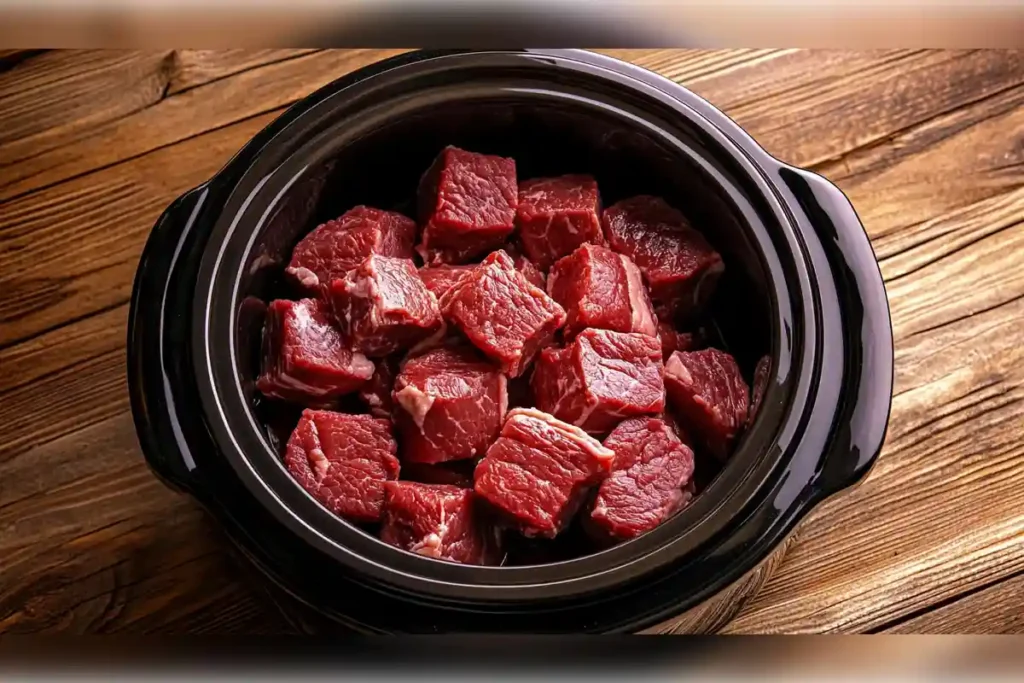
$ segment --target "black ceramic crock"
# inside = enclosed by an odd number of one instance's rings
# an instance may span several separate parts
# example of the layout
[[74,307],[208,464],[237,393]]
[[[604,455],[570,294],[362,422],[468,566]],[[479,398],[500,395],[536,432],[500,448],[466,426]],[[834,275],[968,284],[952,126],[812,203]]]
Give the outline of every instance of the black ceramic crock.
[[[377,633],[472,632],[626,632],[646,629],[710,598],[763,561],[814,505],[861,480],[875,461],[884,438],[892,393],[893,349],[888,307],[879,270],[862,225],[844,195],[823,178],[775,160],[724,114],[684,88],[645,70],[605,56],[577,50],[416,51],[350,73],[299,102],[257,135],[210,181],[178,198],[160,217],[144,250],[135,283],[129,325],[129,375],[133,411],[143,452],[155,474],[204,505],[242,552],[293,604],[316,614],[319,623]],[[772,370],[762,407],[731,458],[689,507],[655,530],[628,543],[573,559],[533,565],[478,568],[441,562],[392,548],[330,514],[289,478],[279,459],[280,439],[296,416],[281,415],[262,402],[254,387],[265,304],[283,291],[280,274],[293,244],[317,223],[360,203],[407,211],[419,176],[445,144],[516,157],[520,178],[582,171],[596,175],[606,204],[636,193],[658,194],[685,210],[724,256],[728,268],[713,302],[717,340],[736,356],[749,379],[758,357],[770,354]]]

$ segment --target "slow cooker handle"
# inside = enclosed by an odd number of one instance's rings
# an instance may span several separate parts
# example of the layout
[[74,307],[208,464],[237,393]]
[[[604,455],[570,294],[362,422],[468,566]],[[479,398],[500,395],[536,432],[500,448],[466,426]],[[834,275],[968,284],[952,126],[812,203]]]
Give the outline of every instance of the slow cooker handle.
[[826,252],[835,282],[843,317],[845,345],[845,368],[842,392],[844,398],[836,419],[832,447],[826,456],[814,486],[819,497],[823,498],[858,482],[868,473],[878,456],[885,438],[893,392],[894,359],[893,336],[889,308],[882,276],[868,236],[850,201],[839,188],[821,176],[802,169],[781,165],[779,175],[798,201]]
[[187,423],[182,412],[175,407],[182,401],[173,388],[192,381],[188,371],[187,317],[179,314],[191,299],[196,274],[188,272],[195,260],[189,252],[196,247],[199,218],[208,193],[204,184],[181,195],[159,217],[145,246],[137,271],[132,293],[128,330],[129,389],[136,428],[144,456],[150,468],[165,484],[178,491],[196,495],[195,467],[186,436],[195,426]]

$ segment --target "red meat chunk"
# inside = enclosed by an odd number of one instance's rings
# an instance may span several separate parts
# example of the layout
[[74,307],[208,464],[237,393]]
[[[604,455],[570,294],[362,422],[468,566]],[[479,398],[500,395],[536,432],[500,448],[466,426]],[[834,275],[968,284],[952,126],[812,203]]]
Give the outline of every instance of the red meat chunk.
[[286,446],[284,461],[287,469],[298,483],[332,513],[354,522],[379,522],[384,497],[385,482],[398,479],[400,467],[390,421],[365,415],[351,415],[327,411],[306,409],[303,413]]
[[516,219],[520,239],[527,256],[542,270],[546,270],[559,259],[569,254],[585,243],[604,244],[600,220],[600,198],[597,183],[592,177],[583,175],[565,175],[559,177],[534,179],[523,182],[519,187],[519,201]]
[[393,357],[379,360],[375,363],[375,369],[370,381],[363,386],[359,393],[359,398],[369,409],[371,414],[376,417],[391,418],[393,408],[392,393],[395,378],[398,372],[398,361]]
[[563,530],[583,502],[589,490],[600,483],[609,473],[615,453],[581,430],[536,409],[514,409],[509,413],[500,435],[477,466],[474,475],[474,489],[526,536],[552,538]]
[[526,256],[520,255],[513,256],[513,264],[516,270],[523,274],[527,281],[542,291],[546,289],[546,278],[543,272],[530,260]]
[[658,327],[658,335],[662,343],[663,357],[666,361],[676,351],[686,351],[697,350],[700,345],[700,340],[697,334],[680,332],[675,329],[669,323],[660,323]]
[[380,538],[388,544],[432,558],[473,565],[496,565],[501,563],[500,542],[497,530],[477,508],[476,496],[472,490],[453,486],[427,484],[405,481],[396,481],[385,484],[385,501]]
[[371,254],[357,269],[350,271],[344,279],[331,281],[328,291],[336,319],[354,348],[370,357],[383,357],[412,346],[438,333],[443,325],[436,299],[422,282],[411,260],[387,257]]
[[766,356],[760,358],[755,368],[753,378],[750,404],[745,427],[749,428],[755,420],[769,380],[770,362],[770,357]]
[[512,232],[518,202],[515,161],[509,158],[473,153],[450,146],[442,151],[422,178],[418,191],[419,214],[424,229],[419,250],[426,263],[465,263],[499,247]]
[[557,330],[564,324],[566,317],[564,310],[541,290],[528,282],[526,278],[514,268],[512,260],[503,250],[491,254],[473,271],[462,278],[442,297],[441,308],[445,319],[456,327],[477,347],[498,364],[507,375],[516,377],[522,374],[537,351],[550,341]]
[[616,453],[610,476],[600,485],[590,516],[591,525],[607,537],[617,540],[627,540],[655,528],[688,503],[692,495],[683,491],[691,481],[694,470],[694,452],[682,442],[666,422],[656,418],[633,418],[620,423],[604,441],[604,446]]
[[402,214],[363,206],[356,206],[338,218],[318,226],[295,246],[291,260],[285,271],[286,276],[306,292],[316,293],[322,285],[344,277],[348,271],[358,267],[371,253],[400,258],[412,258],[417,231],[416,222]]
[[275,300],[269,305],[263,336],[263,369],[256,386],[265,396],[311,405],[323,405],[340,396],[357,390],[369,380],[373,373],[373,364],[362,353],[354,353],[346,348],[340,333],[330,322],[324,306],[316,299],[304,299],[299,301]]
[[589,327],[625,332],[635,332],[651,336],[657,335],[656,320],[639,269],[627,256],[616,253],[607,247],[585,244],[555,263],[549,274],[548,293],[567,311],[567,321],[564,334],[567,340],[582,330]]
[[496,366],[482,358],[473,348],[439,347],[407,360],[396,379],[393,397],[397,407],[396,418],[403,446],[402,457],[405,462],[433,463],[470,458],[483,454],[499,432],[508,404],[507,381]]
[[[419,269],[419,275],[429,290],[440,300],[443,295],[456,284],[465,273],[474,269],[477,264],[455,265],[442,264],[434,266],[426,266]],[[533,285],[543,290],[545,287],[546,279],[543,273],[531,262],[524,256],[516,254],[513,258],[513,266]]]
[[463,275],[474,269],[476,265],[452,265],[443,264],[434,266],[426,266],[419,269],[419,275],[426,286],[439,301],[447,291],[453,287]]
[[663,367],[660,344],[657,338],[633,333],[623,333],[590,328],[579,334],[571,345],[563,349],[548,348],[541,352],[530,382],[537,408],[591,433],[606,433],[623,419],[643,415],[655,415],[663,411],[665,406],[665,392],[662,379]]
[[683,215],[660,198],[641,195],[614,204],[603,212],[602,221],[606,238],[613,249],[630,257],[640,268],[647,280],[654,304],[673,316],[683,318],[696,314],[711,295],[724,268],[722,259],[699,232],[693,229]]
[[733,442],[744,424],[748,414],[749,391],[736,362],[732,356],[720,350],[712,348],[693,352],[674,352],[665,365],[665,386],[669,402],[682,426],[715,457],[724,461],[731,452]]

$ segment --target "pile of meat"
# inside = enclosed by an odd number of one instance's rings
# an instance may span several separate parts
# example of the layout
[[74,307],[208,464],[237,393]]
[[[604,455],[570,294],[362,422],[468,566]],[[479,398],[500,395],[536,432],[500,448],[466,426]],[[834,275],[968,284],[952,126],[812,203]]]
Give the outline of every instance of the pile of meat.
[[[695,451],[724,461],[753,414],[767,378],[766,360],[756,369],[754,398],[732,355],[703,345],[689,326],[702,313],[724,268],[721,257],[679,211],[655,196],[634,196],[603,209],[596,180],[579,174],[517,182],[515,160],[447,147],[424,174],[417,192],[418,221],[394,212],[359,206],[315,229],[296,245],[284,274],[299,295],[269,304],[259,389],[269,399],[300,404],[304,410],[285,447],[284,463],[297,482],[331,512],[353,523],[370,525],[384,542],[434,558],[471,564],[502,565],[509,535],[551,540],[574,524],[596,545],[632,539],[664,522],[694,499]],[[357,409],[341,399],[358,396]]]

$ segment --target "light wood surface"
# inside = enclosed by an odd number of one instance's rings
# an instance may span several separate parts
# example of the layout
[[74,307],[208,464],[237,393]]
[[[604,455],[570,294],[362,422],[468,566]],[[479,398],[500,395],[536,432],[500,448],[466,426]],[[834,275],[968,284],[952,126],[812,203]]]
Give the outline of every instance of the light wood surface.
[[[811,513],[757,593],[726,614],[725,632],[1021,632],[1024,609],[1024,179],[1024,51],[882,51],[861,53],[782,50],[697,51],[612,51],[682,83],[723,109],[777,157],[824,173],[846,191],[867,227],[886,278],[896,338],[896,387],[889,437],[877,467],[863,484]],[[242,581],[216,529],[191,501],[167,490],[149,473],[139,453],[128,407],[125,373],[127,303],[138,257],[156,217],[176,196],[210,177],[247,140],[289,104],[344,73],[391,53],[372,51],[184,51],[0,53],[0,558],[0,632],[281,632],[289,629],[261,595]]]

